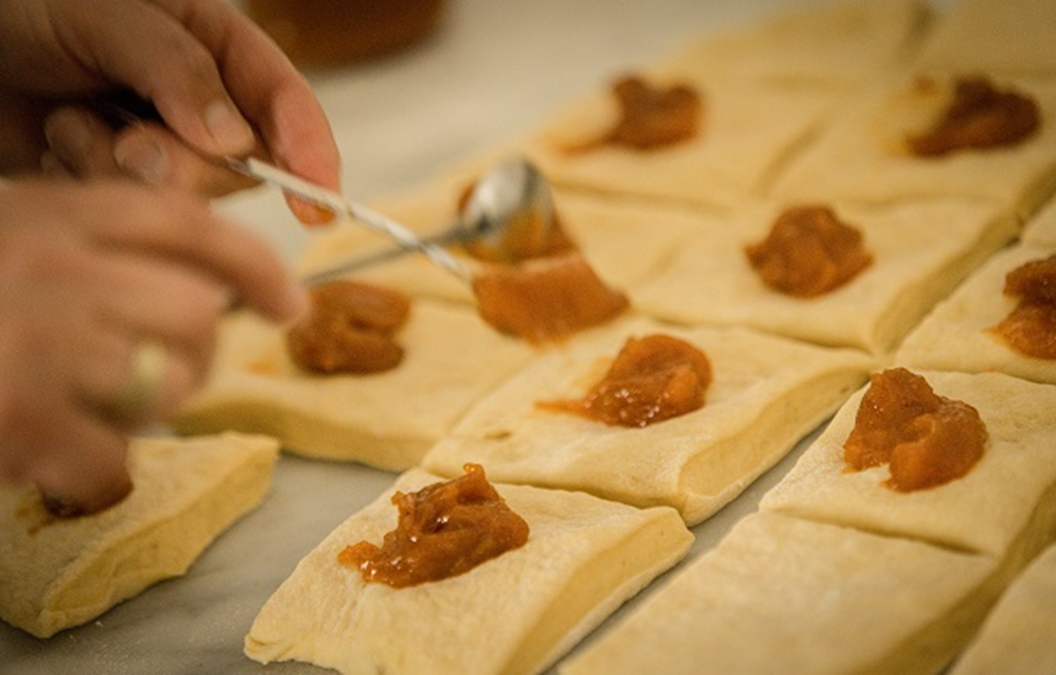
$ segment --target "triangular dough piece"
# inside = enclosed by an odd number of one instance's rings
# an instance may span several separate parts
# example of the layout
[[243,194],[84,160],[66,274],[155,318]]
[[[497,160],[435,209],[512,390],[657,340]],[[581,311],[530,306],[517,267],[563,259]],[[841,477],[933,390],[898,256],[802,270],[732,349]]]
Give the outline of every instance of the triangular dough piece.
[[405,349],[404,361],[394,369],[370,375],[323,375],[308,373],[292,363],[286,351],[283,330],[246,312],[228,316],[222,327],[213,372],[205,388],[193,397],[172,420],[173,427],[182,433],[201,433],[227,429],[270,434],[280,439],[285,450],[305,456],[362,463],[384,469],[401,470],[415,465],[427,449],[449,430],[473,403],[537,353],[522,341],[500,335],[484,323],[473,310],[420,299],[413,302],[409,321],[396,336]]
[[45,510],[38,491],[31,486],[0,488],[0,618],[39,637],[48,637],[61,630],[89,622],[123,600],[133,597],[160,580],[183,575],[208,545],[241,516],[258,506],[269,487],[279,444],[272,438],[226,433],[220,436],[185,439],[162,437],[133,438],[129,450],[129,469],[135,487],[123,501],[103,512],[71,519],[56,520]]
[[[580,490],[638,506],[665,504],[677,508],[689,524],[700,522],[741,493],[756,478],[772,466],[833,411],[864,379],[874,363],[861,352],[825,349],[741,329],[676,328],[637,316],[579,336],[565,345],[548,351],[478,403],[424,458],[421,466],[440,475],[457,476],[466,462],[483,464],[495,481]],[[611,427],[576,415],[538,409],[535,402],[579,398],[601,377],[628,337],[641,337],[655,333],[678,337],[700,348],[709,358],[714,379],[699,410],[642,428]]]
[[875,2],[871,0],[836,1],[788,10],[732,30],[692,41],[674,52],[670,63],[703,74],[732,76],[807,85],[859,84],[880,72],[899,67],[917,41],[928,13],[925,3],[914,0]]
[[1056,531],[1056,461],[1052,461],[1056,438],[1053,412],[1056,408],[1056,386],[1038,384],[997,373],[973,374],[914,371],[925,377],[936,394],[974,406],[987,427],[989,439],[982,458],[965,476],[936,487],[910,492],[898,492],[883,485],[890,474],[886,465],[855,472],[846,472],[842,447],[852,428],[865,387],[848,400],[823,433],[800,458],[790,472],[763,497],[759,509],[843,525],[886,535],[917,539],[959,550],[983,553],[999,560],[1012,559],[1021,563],[1037,554]]
[[1052,612],[1056,604],[1056,546],[1052,546],[1040,555],[1013,583],[1002,596],[970,645],[950,671],[950,675],[1034,675],[1056,672],[1056,627],[1052,620]]
[[1015,74],[1056,75],[1056,52],[1052,49],[1056,30],[1056,3],[1046,0],[955,0],[941,13],[917,60],[917,68],[951,72],[990,72]]
[[916,369],[973,372],[997,371],[1038,382],[1056,384],[1056,360],[1031,357],[1012,349],[999,337],[988,330],[1003,320],[1016,305],[1018,301],[1003,294],[1007,274],[1018,267],[1031,261],[1044,259],[1056,253],[1056,246],[1046,248],[1025,244],[1018,244],[997,254],[971,276],[949,297],[941,302],[906,338],[896,357],[899,363]]
[[[464,675],[540,673],[624,602],[686,554],[693,539],[674,510],[661,507],[643,510],[577,493],[495,484],[510,508],[529,522],[529,542],[458,576],[397,590],[381,583],[365,584],[358,571],[338,564],[337,555],[345,546],[365,540],[377,543],[396,525],[396,509],[390,502],[390,491],[337,527],[316,549],[309,553],[261,609],[245,641],[245,653],[258,661],[300,660],[351,673],[457,673]],[[393,489],[410,492],[441,479],[416,469],[400,477]]]
[[937,672],[969,638],[996,594],[992,578],[996,565],[990,557],[960,553],[914,541],[879,536],[836,526],[809,522],[767,513],[747,515],[715,548],[684,567],[609,632],[561,665],[562,675],[663,673],[667,675],[754,675],[760,673],[782,673],[788,675],[843,675],[847,673],[921,674]]
[[926,130],[944,109],[953,85],[953,77],[944,76],[925,80],[908,77],[878,85],[876,90],[832,119],[832,124],[786,167],[773,186],[770,195],[783,200],[855,200],[878,203],[889,203],[908,199],[943,196],[993,200],[1008,213],[1025,220],[1056,190],[1056,81],[1021,78],[993,78],[998,88],[1012,87],[1037,99],[1042,118],[1041,127],[1034,135],[1016,146],[976,151],[962,151],[939,157],[916,157],[906,150],[906,136]]
[[634,301],[642,311],[666,320],[689,324],[706,323],[744,325],[824,345],[856,347],[877,353],[889,352],[937,301],[949,293],[973,268],[1014,236],[1016,225],[1008,218],[997,218],[995,209],[986,203],[961,200],[930,200],[873,208],[847,203],[832,204],[837,217],[855,227],[864,235],[864,246],[873,256],[873,264],[850,282],[822,296],[804,300],[779,293],[766,286],[746,260],[744,246],[764,240],[781,208],[775,204],[757,205],[723,221],[708,223],[687,240],[666,270],[638,291]]
[[[687,234],[698,228],[703,216],[697,210],[666,206],[625,197],[601,196],[554,188],[553,193],[555,209],[564,231],[579,247],[589,264],[605,282],[628,294],[656,274],[673,254]],[[473,181],[469,177],[451,178],[445,177],[398,194],[393,194],[371,203],[379,210],[422,236],[444,232],[456,221],[459,197]],[[364,268],[352,274],[357,278],[399,289],[413,296],[423,296],[473,303],[474,298],[468,286],[419,255],[410,255]],[[378,254],[392,249],[392,244],[358,228],[341,227],[316,234],[306,243],[299,260],[300,268],[305,274],[325,269],[337,262]],[[473,261],[453,246],[452,252],[473,265]]]

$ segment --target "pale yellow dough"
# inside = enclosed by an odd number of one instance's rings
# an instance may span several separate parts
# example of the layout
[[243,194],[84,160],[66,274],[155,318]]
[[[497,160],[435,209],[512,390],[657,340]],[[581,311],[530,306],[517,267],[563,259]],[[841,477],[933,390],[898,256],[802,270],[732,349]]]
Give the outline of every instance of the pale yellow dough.
[[1037,553],[1056,532],[1056,462],[1052,461],[1056,438],[1053,412],[1056,408],[1056,386],[1034,383],[997,373],[972,374],[913,371],[925,377],[937,394],[976,407],[990,436],[982,457],[966,476],[933,488],[909,492],[896,492],[883,484],[890,474],[886,465],[857,472],[845,472],[843,445],[852,427],[865,387],[847,401],[824,432],[801,457],[791,471],[763,497],[759,509],[848,526],[889,536],[912,538],[959,550],[983,553],[994,558],[1023,562]]
[[748,326],[824,345],[854,347],[880,354],[890,351],[929,310],[989,255],[1014,236],[1016,225],[1010,219],[999,217],[990,203],[942,199],[904,202],[884,207],[871,207],[839,202],[831,205],[838,217],[863,233],[865,249],[873,256],[873,264],[850,282],[821,296],[804,300],[783,294],[766,286],[747,261],[744,246],[764,240],[784,205],[773,203],[746,208],[728,219],[708,223],[687,240],[666,270],[638,291],[635,304],[644,312],[669,321]]
[[1056,75],[1056,53],[1053,49],[1056,20],[1056,4],[1048,0],[955,0],[940,14],[935,26],[927,37],[917,61],[918,68],[951,72],[990,72],[1047,75]]
[[[860,352],[819,348],[741,329],[675,328],[641,317],[635,317],[592,331],[547,352],[478,403],[455,428],[428,452],[421,466],[440,475],[459,476],[465,462],[481,463],[496,481],[580,490],[638,506],[665,504],[677,508],[689,524],[700,522],[734,498],[836,409],[846,396],[864,381],[873,361]],[[703,350],[710,360],[714,378],[702,409],[643,428],[612,427],[576,415],[538,409],[535,402],[581,397],[601,377],[629,336],[641,337],[655,332],[679,337]]]
[[1056,250],[1056,199],[1051,199],[1024,227],[1021,238],[1023,242]]
[[220,436],[185,439],[144,437],[131,440],[128,463],[135,489],[121,502],[104,512],[60,521],[47,514],[38,491],[30,486],[0,488],[0,618],[38,637],[48,637],[64,629],[91,621],[122,601],[135,596],[158,581],[183,575],[199,556],[229,526],[260,503],[269,487],[279,445],[274,438],[226,433]]
[[1021,265],[1056,254],[1056,246],[1049,248],[1018,244],[995,255],[934,309],[907,337],[896,356],[897,362],[914,368],[971,372],[998,371],[1030,380],[1056,385],[1056,359],[1044,359],[1025,355],[1013,349],[989,330],[1007,316],[1017,304],[1016,300],[1004,295],[1003,290],[1007,274]]
[[[316,549],[307,555],[259,612],[245,641],[245,654],[261,662],[300,660],[335,669],[345,674],[457,673],[461,675],[512,675],[542,672],[626,600],[686,555],[693,538],[674,510],[665,507],[641,510],[582,494],[520,486],[495,485],[510,507],[530,524],[529,542],[459,576],[402,589],[363,582],[358,570],[342,566],[336,557],[345,546],[364,540],[377,543],[396,525],[396,510],[387,493],[336,528]],[[393,490],[413,491],[441,479],[416,469],[402,475]]]
[[941,114],[951,94],[954,77],[977,72],[957,73],[953,76],[937,76],[926,86],[913,76],[901,76],[890,82],[880,78],[873,92],[840,111],[827,128],[786,167],[773,186],[770,196],[787,200],[855,200],[878,203],[939,196],[994,200],[1004,211],[1022,220],[1030,216],[1056,189],[1056,82],[1048,79],[994,77],[994,82],[1001,89],[1010,87],[1036,98],[1043,121],[1037,133],[1015,146],[982,150],[965,150],[938,157],[917,157],[907,152],[905,137],[928,128]]
[[665,147],[640,150],[607,144],[584,152],[568,153],[568,148],[583,145],[607,134],[619,116],[619,107],[607,81],[596,91],[567,104],[540,125],[538,131],[525,142],[524,152],[554,184],[609,193],[664,199],[716,208],[736,208],[761,193],[779,165],[821,124],[840,95],[832,91],[774,87],[735,77],[723,78],[699,73],[690,65],[674,63],[652,71],[634,71],[656,87],[688,84],[702,95],[703,113],[700,133],[693,138]]
[[[675,206],[661,206],[626,197],[606,197],[560,189],[553,189],[554,205],[564,230],[580,249],[592,267],[606,283],[629,294],[661,270],[688,234],[699,227],[706,214]],[[422,236],[445,231],[456,219],[458,198],[478,173],[466,170],[375,201],[374,207]],[[357,270],[351,276],[402,290],[408,294],[472,303],[474,298],[469,286],[420,255],[412,255]],[[304,248],[299,260],[300,269],[306,273],[328,268],[336,262],[371,255],[391,248],[391,244],[359,228],[332,228],[313,236]],[[453,253],[471,265],[479,264],[452,246]]]
[[246,312],[228,317],[222,326],[217,356],[209,383],[172,420],[173,427],[182,433],[200,433],[228,429],[270,434],[280,439],[285,450],[301,455],[344,461],[355,461],[385,469],[400,470],[414,466],[437,439],[444,435],[472,404],[537,353],[527,344],[501,335],[482,322],[472,309],[419,299],[413,302],[409,322],[396,336],[405,349],[404,359],[397,368],[373,375],[311,374],[293,364],[286,351],[282,329]]
[[638,675],[649,672],[670,675],[753,675],[778,672],[784,675],[928,674],[937,672],[969,638],[995,596],[995,560],[985,556],[960,553],[919,542],[879,536],[833,525],[813,523],[770,513],[747,515],[716,547],[679,570],[628,617],[560,667],[561,675]]
[[970,645],[950,671],[950,675],[1036,675],[1056,672],[1056,626],[1053,621],[1053,609],[1056,605],[1056,546],[1051,546],[1039,556],[1013,583],[1002,596]]
[[705,74],[764,79],[776,85],[784,83],[800,86],[830,86],[844,84],[855,84],[900,66],[917,43],[922,26],[929,13],[925,4],[916,0],[895,0],[880,2],[869,0],[835,0],[787,10],[727,31],[693,40],[675,50],[670,62]]

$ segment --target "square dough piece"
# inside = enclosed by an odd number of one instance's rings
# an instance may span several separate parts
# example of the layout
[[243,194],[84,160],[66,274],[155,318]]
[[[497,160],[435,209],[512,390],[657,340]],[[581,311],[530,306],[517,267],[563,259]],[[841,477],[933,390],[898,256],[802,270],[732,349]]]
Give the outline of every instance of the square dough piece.
[[[530,524],[529,542],[461,575],[402,589],[364,583],[358,571],[338,564],[337,555],[347,545],[365,540],[377,543],[396,525],[396,510],[386,494],[336,528],[316,549],[309,553],[263,607],[246,638],[245,651],[248,657],[264,662],[294,659],[336,669],[343,673],[456,673],[467,675],[538,673],[543,671],[626,600],[686,555],[693,538],[674,510],[660,507],[642,510],[576,493],[519,486],[495,485],[510,507]],[[394,488],[408,493],[441,479],[416,469],[401,477]]]
[[382,469],[401,470],[415,465],[432,443],[445,434],[473,403],[537,353],[528,344],[500,335],[485,324],[471,309],[418,299],[412,303],[411,317],[396,338],[406,348],[403,362],[393,370],[369,375],[323,375],[306,372],[291,362],[286,350],[283,330],[247,312],[229,316],[222,325],[216,360],[209,382],[172,419],[172,427],[183,433],[204,433],[227,429],[274,435],[291,453],[326,459],[359,462]]
[[896,492],[882,484],[890,475],[886,465],[857,472],[844,472],[843,445],[852,427],[865,387],[858,392],[841,408],[825,431],[799,459],[791,471],[763,497],[759,509],[853,527],[890,536],[913,538],[958,550],[983,553],[997,559],[1030,560],[1056,532],[1056,461],[1052,461],[1056,438],[1053,412],[1056,408],[1056,386],[1033,383],[999,373],[971,374],[920,371],[937,394],[975,406],[987,428],[989,441],[979,462],[965,476],[934,488],[905,493]]
[[803,85],[859,84],[880,72],[898,67],[915,45],[928,11],[924,3],[914,0],[875,2],[871,0],[837,0],[817,5],[798,7],[720,34],[712,34],[689,42],[674,52],[671,61],[699,73],[787,82]]
[[949,675],[1033,675],[1056,672],[1056,627],[1052,619],[1053,609],[1056,605],[1056,546],[1052,546],[1040,555],[1012,584],[1002,596],[971,644],[951,670]]
[[912,368],[969,372],[997,371],[1038,382],[1056,384],[1056,361],[1027,356],[1011,348],[999,337],[987,331],[1006,317],[1018,302],[1003,293],[1006,275],[1017,267],[1032,261],[1046,258],[1056,252],[1056,247],[1046,249],[1020,243],[998,253],[972,275],[949,297],[940,303],[907,337],[897,354],[896,361]]
[[943,196],[993,200],[1009,213],[1024,221],[1056,190],[1056,82],[1049,80],[994,78],[998,88],[1012,87],[1036,98],[1043,119],[1040,129],[1031,137],[1012,147],[974,151],[962,151],[935,158],[914,157],[905,148],[905,137],[927,128],[942,112],[952,91],[953,77],[940,76],[927,82],[908,77],[885,83],[834,118],[830,127],[788,164],[775,182],[770,194],[776,198],[800,200],[855,200],[885,204],[900,200]]
[[[857,351],[824,349],[741,329],[674,328],[637,316],[579,337],[541,356],[474,407],[459,424],[424,457],[422,467],[441,475],[456,476],[466,462],[481,463],[496,481],[578,490],[641,507],[662,504],[677,508],[689,524],[698,523],[733,499],[838,407],[872,367],[872,360]],[[539,410],[535,402],[580,397],[602,376],[629,336],[639,337],[658,332],[680,338],[705,351],[714,376],[702,409],[643,428],[612,427],[573,414]]]
[[1010,219],[997,217],[993,205],[962,200],[931,200],[876,207],[839,203],[832,205],[838,217],[863,232],[865,247],[873,254],[873,264],[848,283],[826,295],[806,300],[788,296],[767,287],[748,263],[743,247],[765,239],[781,209],[776,204],[756,205],[715,226],[703,227],[686,243],[667,269],[639,291],[635,298],[639,310],[666,320],[689,324],[706,323],[748,326],[824,345],[854,347],[877,353],[889,352],[938,300],[944,297],[986,257],[1013,237],[1016,227]]
[[641,150],[606,144],[584,152],[568,152],[568,148],[581,146],[607,134],[621,113],[610,86],[567,103],[546,120],[525,142],[525,153],[554,184],[603,192],[672,200],[716,208],[735,208],[762,191],[775,170],[822,122],[839,97],[835,92],[796,87],[774,86],[742,79],[699,75],[691,65],[670,62],[661,69],[634,71],[656,87],[686,83],[702,95],[703,113],[700,133],[694,138],[665,147]]
[[135,489],[121,502],[103,512],[71,519],[55,519],[44,508],[38,490],[29,486],[0,488],[0,601],[0,618],[42,639],[67,628],[87,623],[117,604],[136,595],[161,580],[183,575],[200,555],[228,526],[260,504],[269,488],[279,444],[272,438],[231,434],[217,436],[186,439],[155,437],[133,438],[129,450],[129,468]]
[[755,675],[759,673],[781,673],[785,675],[904,674],[937,672],[969,638],[996,594],[991,578],[996,566],[990,557],[960,553],[910,540],[882,537],[850,529],[757,512],[738,522],[717,547],[676,571],[672,579],[648,597],[632,614],[560,667],[562,675],[663,673],[667,675]]
[[1056,20],[1056,3],[1046,0],[955,0],[940,14],[917,59],[917,66],[922,69],[961,72],[986,72],[1049,75],[1056,75],[1056,53],[1053,49]]
[[[689,233],[700,227],[700,221],[708,216],[696,210],[656,204],[630,198],[611,196],[605,197],[555,188],[552,192],[555,208],[564,230],[577,244],[592,267],[605,282],[629,294],[663,267]],[[374,203],[378,210],[423,236],[444,232],[456,221],[459,197],[473,181],[467,168],[466,175],[446,176],[402,193],[391,195]],[[476,301],[467,285],[420,255],[409,255],[355,271],[354,277],[399,289],[413,296],[433,297],[470,303]],[[306,273],[325,269],[337,262],[390,250],[392,244],[360,228],[340,227],[315,234],[305,246],[299,260],[301,270]],[[460,256],[456,247],[450,250]],[[462,259],[473,261],[462,253]]]

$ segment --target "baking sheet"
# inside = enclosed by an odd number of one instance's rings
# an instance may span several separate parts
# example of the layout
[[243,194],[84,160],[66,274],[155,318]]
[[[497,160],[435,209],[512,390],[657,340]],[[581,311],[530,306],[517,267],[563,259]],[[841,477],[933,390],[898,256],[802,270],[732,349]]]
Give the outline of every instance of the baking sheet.
[[[562,103],[636,65],[663,54],[683,40],[754,19],[781,7],[803,7],[797,0],[609,0],[589,3],[554,0],[450,0],[443,27],[430,41],[392,58],[310,77],[331,118],[346,167],[344,182],[349,193],[362,200],[412,185],[460,157],[470,155],[527,130]],[[84,626],[42,641],[0,623],[0,674],[59,675],[66,673],[241,674],[319,673],[325,671],[296,662],[263,666],[242,656],[242,640],[261,605],[304,555],[338,524],[389,487],[395,475],[357,465],[322,462],[283,455],[278,464],[272,492],[261,508],[240,521],[207,550],[184,578],[161,583]],[[218,202],[218,209],[268,238],[290,260],[308,236],[295,224],[275,190],[260,189]],[[806,446],[805,442],[730,505],[693,530],[697,537],[690,558],[711,547],[738,519],[755,510],[760,497],[779,480]]]

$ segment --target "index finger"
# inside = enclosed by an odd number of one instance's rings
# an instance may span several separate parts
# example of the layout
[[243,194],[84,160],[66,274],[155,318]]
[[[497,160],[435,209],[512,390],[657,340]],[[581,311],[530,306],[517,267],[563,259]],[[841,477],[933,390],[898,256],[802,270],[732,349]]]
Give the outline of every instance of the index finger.
[[198,0],[152,0],[187,28],[215,58],[223,81],[233,100],[261,134],[267,150],[277,164],[300,176],[334,190],[340,190],[340,157],[326,114],[306,79],[300,74],[281,50],[258,26],[228,4]]

